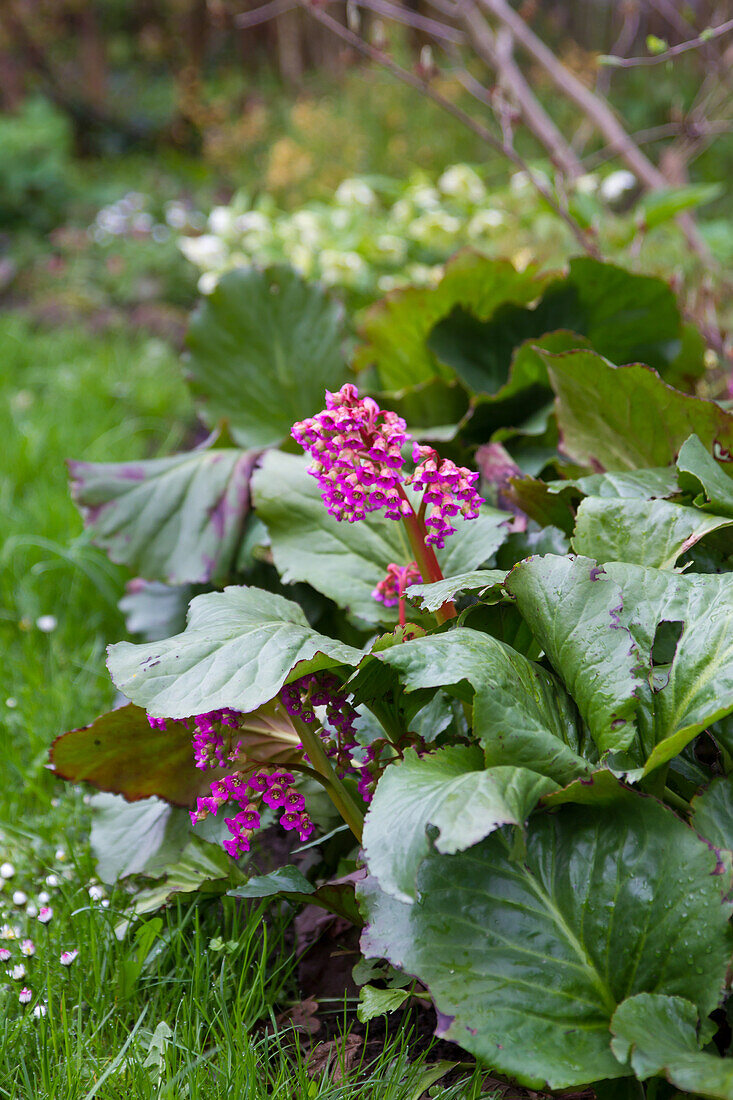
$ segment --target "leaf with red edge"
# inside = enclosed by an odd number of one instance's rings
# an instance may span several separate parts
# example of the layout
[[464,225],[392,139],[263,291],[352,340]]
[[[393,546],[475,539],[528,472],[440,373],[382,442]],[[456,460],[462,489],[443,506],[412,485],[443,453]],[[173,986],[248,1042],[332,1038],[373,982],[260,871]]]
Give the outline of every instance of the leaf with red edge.
[[289,764],[300,759],[299,738],[281,704],[275,701],[264,705],[254,713],[241,716],[242,727],[232,732],[234,742],[241,742],[240,754],[230,768],[203,771],[195,766],[189,726],[183,721],[168,719],[164,730],[150,728],[144,708],[129,704],[102,716],[86,727],[63,734],[54,741],[50,754],[52,769],[59,777],[75,782],[88,782],[102,790],[123,795],[129,802],[155,796],[175,805],[194,806],[198,796],[208,793],[211,782],[225,773],[251,766]]

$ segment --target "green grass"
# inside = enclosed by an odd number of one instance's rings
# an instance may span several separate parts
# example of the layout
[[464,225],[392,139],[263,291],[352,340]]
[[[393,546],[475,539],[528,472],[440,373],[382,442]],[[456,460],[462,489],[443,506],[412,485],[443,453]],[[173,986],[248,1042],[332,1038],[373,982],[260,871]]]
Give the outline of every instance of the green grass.
[[[275,1016],[300,998],[287,930],[290,915],[275,908],[243,910],[233,899],[183,902],[125,932],[127,891],[122,887],[90,897],[94,871],[88,843],[89,812],[83,791],[59,784],[46,769],[49,744],[56,734],[89,721],[112,704],[114,691],[104,668],[104,646],[124,633],[117,605],[126,575],[89,544],[68,493],[64,460],[69,457],[93,460],[142,457],[177,447],[193,415],[176,356],[164,343],[123,329],[96,336],[79,329],[39,330],[18,314],[0,315],[2,465],[0,491],[3,538],[0,550],[0,758],[4,762],[0,799],[0,862],[11,862],[15,873],[0,884],[0,945],[12,954],[0,967],[0,1097],[39,1100],[145,1100],[149,1098],[265,1100],[416,1100],[425,1094],[436,1055],[411,1053],[411,1029],[397,1021],[375,1059],[362,1054],[341,1081],[328,1073],[309,1077],[303,1043],[287,1024],[275,1025]],[[480,1074],[467,1068],[459,1083],[430,1093],[445,1100],[476,1100],[484,1095]],[[47,893],[54,917],[44,926],[12,901],[17,889],[38,907]],[[37,949],[31,958],[22,955],[19,942],[30,935]],[[30,1005],[21,1007],[17,995],[24,984],[34,991]],[[3,970],[24,963],[24,979],[5,978]],[[322,1005],[321,1014],[343,1016],[344,1004]],[[69,968],[59,964],[62,950],[80,952]],[[43,631],[43,616],[54,616],[55,629]]]

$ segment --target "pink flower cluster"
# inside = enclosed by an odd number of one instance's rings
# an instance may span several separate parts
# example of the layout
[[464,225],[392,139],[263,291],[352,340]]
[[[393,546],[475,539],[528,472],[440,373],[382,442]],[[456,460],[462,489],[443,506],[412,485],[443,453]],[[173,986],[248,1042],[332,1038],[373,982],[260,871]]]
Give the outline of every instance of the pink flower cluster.
[[336,519],[354,522],[364,518],[367,513],[383,510],[386,517],[397,520],[409,512],[410,506],[401,492],[403,459],[401,449],[408,438],[405,421],[394,412],[382,411],[374,400],[368,397],[360,399],[355,385],[347,383],[336,394],[326,391],[326,410],[293,426],[291,435],[314,459],[308,472],[318,480],[327,509]]
[[394,563],[388,564],[386,577],[380,581],[372,592],[372,597],[377,601],[383,603],[386,608],[396,607],[409,585],[422,582],[422,578],[416,563],[413,562],[406,566],[400,566]]
[[443,548],[445,538],[455,532],[456,528],[448,520],[460,514],[467,520],[478,518],[480,505],[485,501],[478,494],[476,487],[480,474],[458,466],[451,459],[441,459],[437,452],[429,446],[414,444],[412,457],[417,466],[410,480],[413,488],[423,489],[423,501],[427,506],[425,525],[429,530],[424,542]]
[[223,845],[228,854],[235,858],[250,850],[252,834],[261,827],[259,802],[263,801],[273,809],[284,809],[278,821],[287,830],[297,829],[301,840],[307,840],[313,829],[313,824],[304,809],[305,803],[303,796],[292,786],[294,778],[290,773],[277,771],[270,773],[263,770],[256,772],[247,778],[239,772],[212,783],[210,795],[197,799],[197,809],[190,814],[192,823],[196,824],[210,814],[216,815],[219,808],[231,799],[240,806],[238,812],[224,821],[232,837],[224,841]]
[[425,524],[428,529],[425,542],[443,548],[445,537],[456,531],[449,520],[460,514],[466,519],[475,519],[483,499],[477,493],[478,474],[440,457],[432,447],[413,444],[413,461],[418,465],[412,476],[404,477],[402,448],[409,438],[405,421],[394,412],[382,410],[369,396],[360,400],[356,386],[347,382],[336,394],[326,391],[326,410],[293,426],[291,435],[313,458],[309,473],[318,480],[327,510],[337,519],[352,522],[362,519],[370,512],[383,511],[385,518],[399,520],[413,511],[403,487],[406,483],[423,492],[423,502],[428,508]]
[[288,713],[308,723],[316,722],[315,707],[325,707],[325,721],[330,729],[322,728],[320,735],[327,755],[334,760],[337,772],[341,778],[350,774],[358,779],[358,791],[365,802],[370,802],[376,782],[376,762],[374,749],[369,745],[361,754],[362,760],[358,763],[355,758],[359,750],[355,728],[358,715],[336,678],[328,673],[309,674],[281,689],[280,696]]
[[196,767],[203,769],[210,767],[223,767],[235,759],[241,747],[241,741],[236,746],[232,746],[230,738],[225,739],[221,729],[216,730],[214,725],[236,728],[238,723],[238,713],[228,709],[224,709],[194,716],[194,729],[193,744]]
[[329,674],[309,674],[281,689],[280,696],[287,712],[309,724],[316,721],[315,707],[325,707],[325,721],[330,729],[322,728],[320,735],[327,755],[335,761],[337,770],[341,776],[354,771],[352,753],[357,747],[355,732],[355,725],[358,715],[335,677]]

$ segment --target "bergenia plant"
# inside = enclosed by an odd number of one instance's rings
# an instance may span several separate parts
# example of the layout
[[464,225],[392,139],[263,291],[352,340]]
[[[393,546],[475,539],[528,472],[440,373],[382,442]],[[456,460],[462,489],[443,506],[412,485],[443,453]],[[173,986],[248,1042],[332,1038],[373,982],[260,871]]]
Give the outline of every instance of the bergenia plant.
[[[189,811],[194,828],[179,859],[180,876],[214,894],[311,900],[363,926],[361,946],[396,1004],[417,993],[434,1001],[442,1034],[500,1073],[534,1089],[564,1090],[592,1085],[597,1094],[662,1095],[668,1086],[700,1097],[733,1098],[733,1075],[726,1019],[733,959],[733,474],[733,412],[674,388],[646,365],[617,366],[645,337],[661,365],[682,351],[682,320],[658,309],[668,290],[603,266],[579,265],[572,290],[606,356],[565,331],[519,347],[502,392],[479,374],[497,369],[492,338],[500,321],[447,313],[424,339],[453,357],[475,388],[459,410],[448,458],[407,435],[404,371],[424,369],[411,394],[453,401],[458,383],[446,368],[437,380],[424,345],[397,355],[406,311],[425,304],[408,295],[374,317],[372,333],[386,409],[348,383],[327,394],[325,410],[296,422],[291,432],[310,459],[274,448],[257,457],[251,492],[257,523],[243,538],[260,568],[257,581],[194,596],[184,630],[160,640],[110,647],[109,672],[131,704],[57,740],[52,754],[56,773],[139,799],[155,794]],[[293,865],[264,876],[250,874],[249,847],[273,814],[276,825],[310,846],[341,829],[340,854],[359,870],[336,881],[309,880]],[[518,405],[538,402],[523,437],[492,427]],[[502,512],[486,513],[476,473],[457,463],[473,457]],[[505,308],[523,330],[542,323],[528,306]],[[226,852],[196,833],[221,824]],[[359,1008],[366,1017],[385,991],[373,987]],[[171,895],[166,883],[150,888],[158,904]],[[525,304],[540,299],[517,275]],[[620,285],[626,305],[608,313]],[[331,799],[325,815],[315,782]],[[654,345],[663,318],[669,339]]]

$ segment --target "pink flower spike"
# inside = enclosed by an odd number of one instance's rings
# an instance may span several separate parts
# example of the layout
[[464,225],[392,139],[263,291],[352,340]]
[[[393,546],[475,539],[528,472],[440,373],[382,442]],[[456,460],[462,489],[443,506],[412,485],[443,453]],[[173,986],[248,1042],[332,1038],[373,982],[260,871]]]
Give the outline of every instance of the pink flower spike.
[[32,999],[33,995],[31,989],[24,987],[20,992],[18,996],[19,1002],[24,1005],[29,1003]]
[[49,923],[53,916],[53,909],[47,906],[45,906],[40,909],[37,920],[44,925]]
[[26,939],[20,942],[20,950],[23,955],[29,957],[33,956],[36,950],[35,945],[31,939]]
[[69,967],[77,957],[79,953],[78,949],[63,951],[59,960],[62,966]]

